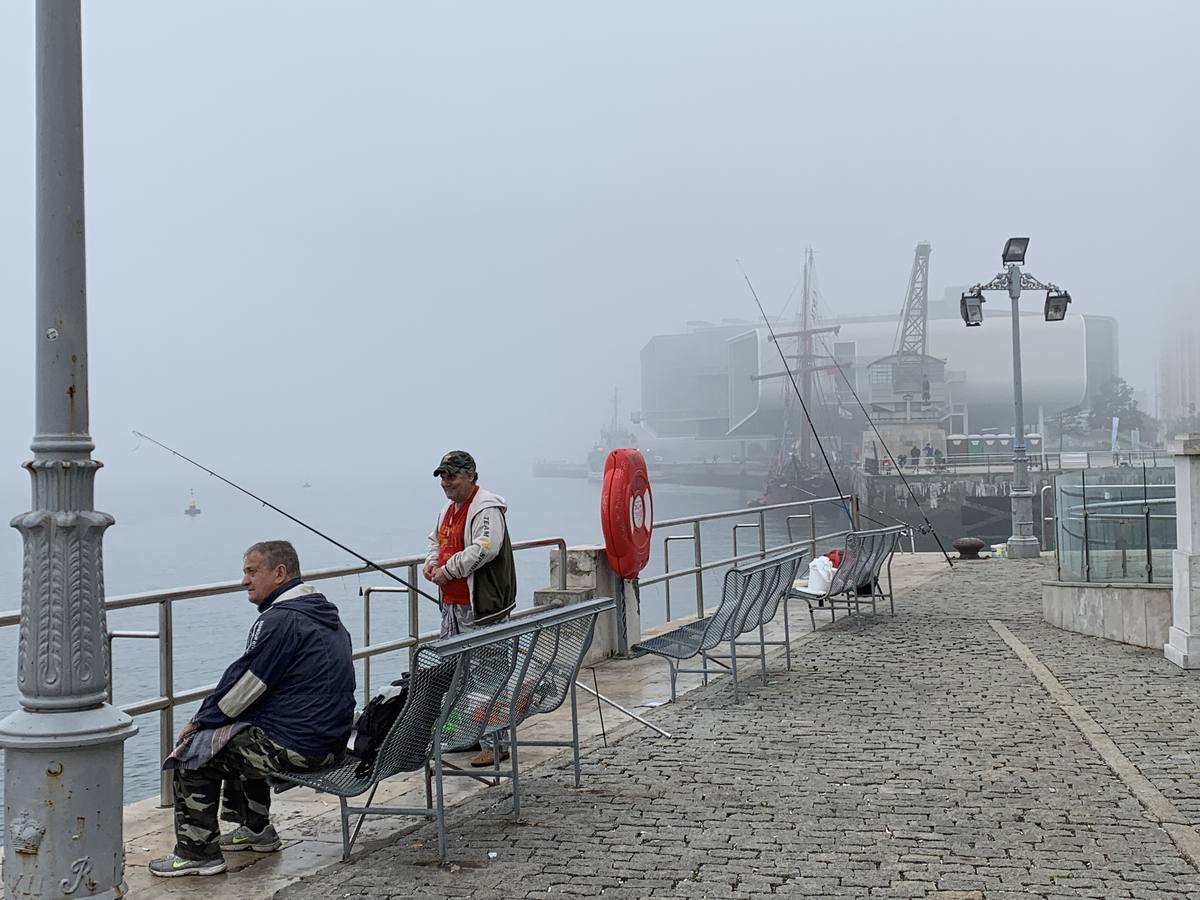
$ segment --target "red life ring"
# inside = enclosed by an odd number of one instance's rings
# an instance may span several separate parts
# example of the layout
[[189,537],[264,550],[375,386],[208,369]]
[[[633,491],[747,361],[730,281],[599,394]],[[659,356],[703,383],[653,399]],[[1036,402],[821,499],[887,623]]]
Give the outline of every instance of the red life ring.
[[638,449],[622,448],[612,450],[606,459],[601,500],[601,522],[606,545],[606,553],[610,566],[624,578],[634,578],[649,561],[653,520],[653,502],[645,460]]

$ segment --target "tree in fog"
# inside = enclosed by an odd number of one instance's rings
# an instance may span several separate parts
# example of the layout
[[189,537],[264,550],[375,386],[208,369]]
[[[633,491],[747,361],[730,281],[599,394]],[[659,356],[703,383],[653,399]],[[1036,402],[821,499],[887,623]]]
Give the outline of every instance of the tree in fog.
[[1111,420],[1116,416],[1122,429],[1142,429],[1154,425],[1154,420],[1139,408],[1133,396],[1135,390],[1123,378],[1115,377],[1101,387],[1094,398],[1088,417],[1088,425],[1095,431],[1107,431],[1111,425]]

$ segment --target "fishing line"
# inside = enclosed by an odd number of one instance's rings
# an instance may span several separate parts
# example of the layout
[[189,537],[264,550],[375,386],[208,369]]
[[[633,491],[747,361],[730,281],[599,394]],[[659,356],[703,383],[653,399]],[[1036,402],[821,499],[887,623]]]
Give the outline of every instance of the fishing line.
[[133,430],[135,435],[154,444],[257,501],[337,547],[379,572],[394,580],[419,595],[440,604],[439,599],[424,591],[389,570],[382,567],[376,563],[263,498],[144,433]]

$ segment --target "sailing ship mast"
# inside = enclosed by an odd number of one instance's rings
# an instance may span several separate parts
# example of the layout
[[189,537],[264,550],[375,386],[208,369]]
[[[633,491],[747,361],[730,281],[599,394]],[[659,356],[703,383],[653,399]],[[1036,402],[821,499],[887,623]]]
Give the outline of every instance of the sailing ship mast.
[[[798,362],[801,376],[800,391],[805,405],[811,411],[813,350],[811,329],[812,323],[812,298],[810,273],[812,260],[812,248],[806,248],[803,271],[803,288],[801,306],[801,353]],[[807,469],[811,458],[811,445],[812,429],[807,421],[800,425],[799,444],[799,459],[802,470]]]

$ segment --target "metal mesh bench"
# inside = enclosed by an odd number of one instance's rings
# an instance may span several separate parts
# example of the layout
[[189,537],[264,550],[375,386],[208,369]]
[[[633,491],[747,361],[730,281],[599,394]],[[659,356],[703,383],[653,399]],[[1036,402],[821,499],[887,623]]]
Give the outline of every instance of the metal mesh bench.
[[[839,567],[835,570],[830,584],[824,592],[815,592],[799,587],[792,587],[787,597],[805,600],[809,609],[812,626],[816,630],[815,613],[816,608],[828,608],[835,621],[838,608],[844,609],[848,613],[859,613],[863,604],[869,603],[874,614],[877,600],[887,599],[890,611],[894,616],[894,602],[890,571],[891,559],[905,530],[902,526],[850,532],[847,536]],[[881,579],[882,568],[887,567],[885,588]],[[860,586],[869,586],[869,593],[859,594]]]
[[[764,678],[766,671],[764,626],[774,615],[791,582],[783,580],[785,573],[790,572],[793,581],[804,551],[794,551],[785,555],[767,559],[747,566],[731,568],[725,575],[720,603],[712,614],[636,644],[632,649],[635,655],[654,654],[666,660],[670,669],[671,700],[675,701],[677,676],[681,673],[702,674],[707,685],[710,661],[723,666],[726,659],[732,679],[735,702],[739,699],[738,690],[737,655],[738,637],[757,627],[760,632],[760,649]],[[697,655],[701,657],[702,669],[685,669],[678,664]],[[729,642],[729,654],[725,656],[711,653],[719,644]]]
[[[415,655],[405,704],[384,739],[371,769],[359,777],[356,757],[318,771],[278,773],[277,780],[302,785],[339,796],[344,860],[348,859],[366,815],[399,815],[429,818],[436,823],[440,861],[447,857],[443,780],[450,775],[483,779],[483,775],[453,768],[443,761],[443,754],[485,742],[498,746],[503,738],[511,753],[508,771],[500,771],[498,759],[486,774],[490,784],[504,776],[512,780],[514,814],[519,813],[518,747],[527,745],[573,747],[575,784],[581,783],[575,679],[592,638],[597,616],[614,605],[611,597],[532,614],[420,647]],[[424,769],[427,801],[423,807],[371,806],[380,781],[395,775]],[[572,739],[568,741],[517,741],[517,727],[531,715],[557,710],[569,695],[571,700]],[[347,800],[370,790],[363,806],[351,806]],[[351,814],[359,817],[352,832],[349,823]]]

